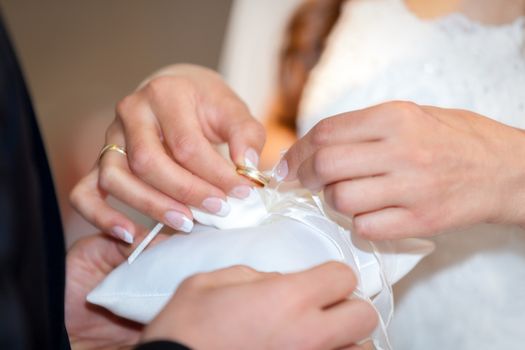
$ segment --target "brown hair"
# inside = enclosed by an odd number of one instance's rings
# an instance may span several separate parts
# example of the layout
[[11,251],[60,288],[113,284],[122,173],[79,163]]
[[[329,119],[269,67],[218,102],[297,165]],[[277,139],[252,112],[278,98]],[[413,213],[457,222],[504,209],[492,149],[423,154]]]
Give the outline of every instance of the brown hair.
[[346,0],[305,0],[295,12],[288,25],[280,58],[278,95],[275,103],[272,117],[278,124],[295,131],[298,107],[304,86],[311,70],[317,62],[324,48],[326,39],[340,15],[341,4]]

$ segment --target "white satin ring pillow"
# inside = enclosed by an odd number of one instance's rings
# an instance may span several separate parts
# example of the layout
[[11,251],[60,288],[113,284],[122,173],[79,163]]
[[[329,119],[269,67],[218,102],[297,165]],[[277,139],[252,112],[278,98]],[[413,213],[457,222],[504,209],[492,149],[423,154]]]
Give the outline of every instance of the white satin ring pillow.
[[[259,223],[255,226],[238,228],[219,229],[215,227],[197,225],[195,231],[188,235],[177,234],[143,252],[133,264],[123,263],[87,296],[88,301],[101,306],[122,317],[146,324],[152,320],[168,301],[182,281],[193,274],[212,271],[234,265],[245,265],[260,271],[285,273],[300,271],[328,261],[340,261],[349,264],[358,276],[360,294],[370,297],[382,289],[381,268],[376,256],[379,252],[386,266],[385,275],[389,283],[393,284],[410,271],[422,258],[433,250],[433,242],[416,239],[406,239],[377,246],[380,252],[372,251],[368,242],[352,236],[332,221],[315,212],[303,202],[281,206],[278,210],[262,210],[255,202],[262,200],[258,195],[245,202],[231,200],[233,219],[240,220],[239,216],[244,210],[262,213],[258,219],[253,215],[245,214],[250,224]],[[216,226],[234,227],[229,220],[219,219],[212,223]]]

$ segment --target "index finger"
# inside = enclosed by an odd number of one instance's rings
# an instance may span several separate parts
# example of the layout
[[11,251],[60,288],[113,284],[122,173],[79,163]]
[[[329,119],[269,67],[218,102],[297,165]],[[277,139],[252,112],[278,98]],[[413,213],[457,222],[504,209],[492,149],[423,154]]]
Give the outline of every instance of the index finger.
[[230,156],[234,163],[238,165],[253,166],[257,167],[259,162],[259,157],[262,151],[266,138],[265,130],[262,124],[253,117],[245,103],[235,96],[230,98],[230,102],[222,104],[222,109],[219,113],[220,115],[215,126],[218,135],[223,142],[227,142],[229,147]]
[[[147,91],[154,102],[150,106],[160,125],[164,139],[173,157],[181,166],[208,183],[220,189],[225,193],[242,199],[249,195],[251,183],[236,173],[234,166],[230,163],[214,149],[211,142],[218,141],[209,134],[209,122],[203,122],[201,118],[214,119],[209,114],[213,114],[215,106],[211,106],[206,100],[200,101],[195,95],[199,93],[189,89],[184,93],[180,93],[166,98],[166,92],[156,92]],[[169,81],[162,84],[168,84],[164,91],[177,91],[176,82]],[[229,122],[223,122],[227,129],[230,124]],[[154,91],[157,88],[150,88]]]
[[365,109],[344,113],[331,117],[322,120],[313,127],[305,136],[300,139],[290,148],[276,168],[276,176],[278,181],[284,180],[291,181],[297,179],[297,172],[302,163],[320,149],[328,146],[353,143],[364,142],[377,141],[383,138],[388,128],[385,122],[387,118],[384,118],[388,113],[386,105],[380,105]]
[[[161,140],[160,128],[150,107],[139,100],[136,105],[126,106],[121,107],[117,115],[122,121],[124,129],[130,169],[137,176],[152,187],[169,196],[180,203],[198,208],[202,208],[212,213],[227,213],[228,206],[224,199],[225,195],[221,190],[182,167],[166,152],[165,146]],[[131,100],[130,104],[135,103]]]

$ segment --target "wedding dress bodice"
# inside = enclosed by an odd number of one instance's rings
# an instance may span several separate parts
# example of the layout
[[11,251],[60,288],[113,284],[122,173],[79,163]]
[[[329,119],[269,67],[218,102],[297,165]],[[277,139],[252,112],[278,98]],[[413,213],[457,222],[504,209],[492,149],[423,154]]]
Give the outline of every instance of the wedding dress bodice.
[[[521,17],[508,25],[492,26],[482,25],[460,14],[454,14],[434,20],[421,20],[409,11],[401,0],[351,0],[345,4],[341,16],[328,39],[326,48],[318,64],[311,73],[303,94],[298,122],[300,135],[304,134],[320,120],[328,116],[369,106],[391,100],[407,100],[422,104],[470,110],[515,127],[525,128],[525,18]],[[390,334],[395,349],[516,349],[525,347],[525,231],[518,228],[492,225],[479,226],[434,238],[437,247],[435,252],[425,260],[395,288],[397,303]]]

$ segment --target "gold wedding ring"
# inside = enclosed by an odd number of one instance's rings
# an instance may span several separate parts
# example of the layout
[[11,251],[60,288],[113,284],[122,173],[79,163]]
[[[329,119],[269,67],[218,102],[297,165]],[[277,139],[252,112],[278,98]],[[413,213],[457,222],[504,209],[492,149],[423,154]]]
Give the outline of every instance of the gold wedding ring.
[[103,156],[107,151],[115,151],[125,156],[127,156],[127,152],[126,152],[125,148],[122,147],[115,144],[107,144],[101,150],[97,159],[97,163],[99,163]]
[[240,165],[238,165],[236,169],[236,170],[238,174],[247,178],[259,186],[264,187],[268,185],[270,181],[269,177],[268,177],[263,173],[257,169]]

